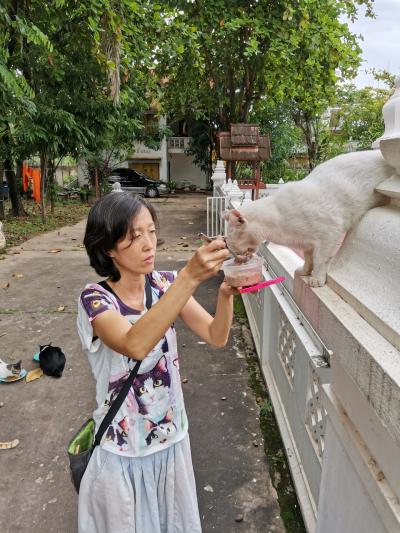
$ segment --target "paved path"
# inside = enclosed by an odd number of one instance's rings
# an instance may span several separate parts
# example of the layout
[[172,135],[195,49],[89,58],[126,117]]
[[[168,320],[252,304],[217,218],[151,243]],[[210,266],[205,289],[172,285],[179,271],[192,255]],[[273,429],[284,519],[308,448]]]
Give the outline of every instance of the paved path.
[[[84,284],[98,278],[89,267],[86,255],[80,244],[83,236],[84,222],[75,225],[31,239],[0,262],[0,357],[23,358],[23,367],[29,370],[35,367],[32,357],[40,345],[51,342],[62,347],[68,359],[63,376],[60,380],[45,376],[31,383],[0,384],[0,442],[19,438],[20,445],[12,450],[0,451],[0,532],[5,533],[75,533],[77,499],[70,482],[65,450],[69,438],[88,416],[94,406],[94,382],[87,362],[81,352],[75,326],[77,297]],[[188,380],[183,384],[189,418],[192,449],[204,533],[212,532],[221,533],[240,532],[253,533],[284,532],[274,490],[271,485],[262,448],[253,446],[253,441],[262,442],[257,418],[258,408],[248,383],[245,360],[237,347],[240,328],[235,324],[228,347],[218,350],[198,343],[199,339],[177,322],[183,378]],[[197,193],[153,201],[161,221],[161,236],[166,243],[159,247],[156,269],[180,269],[198,245],[197,233],[205,230],[206,196]],[[219,279],[213,279],[200,287],[195,295],[205,307],[213,312]],[[239,524],[234,517],[239,513],[245,516]],[[212,486],[213,493],[203,489]],[[9,288],[2,288],[8,282]]]

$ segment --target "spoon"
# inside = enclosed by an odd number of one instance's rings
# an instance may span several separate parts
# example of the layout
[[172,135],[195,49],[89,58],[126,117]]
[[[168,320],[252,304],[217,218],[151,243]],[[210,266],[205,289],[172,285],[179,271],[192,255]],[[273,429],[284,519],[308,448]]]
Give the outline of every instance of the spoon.
[[[247,251],[245,255],[239,255],[232,251],[228,246],[225,237],[222,237],[225,243],[226,247],[235,260],[236,263],[246,263],[250,258]],[[203,240],[207,242],[211,242],[217,238],[218,237],[209,237],[203,233],[199,233],[199,237]]]

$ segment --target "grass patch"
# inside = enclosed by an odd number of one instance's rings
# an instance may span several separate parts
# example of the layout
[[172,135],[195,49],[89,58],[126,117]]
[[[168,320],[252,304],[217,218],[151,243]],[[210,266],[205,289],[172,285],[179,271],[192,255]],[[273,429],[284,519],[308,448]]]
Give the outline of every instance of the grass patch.
[[[256,401],[259,407],[259,417],[261,430],[264,441],[264,450],[271,479],[277,493],[281,514],[287,533],[307,533],[294,487],[284,448],[270,398],[261,371],[257,355],[253,346],[249,346],[242,334],[243,351],[246,356],[247,368],[249,375],[249,383],[255,395]],[[249,329],[247,318],[240,317],[237,313],[236,318],[239,323]],[[243,312],[244,307],[241,301]]]
[[234,316],[241,319],[246,319],[246,313],[242,298],[241,296],[237,295],[235,296],[234,297],[234,305],[233,303],[234,309]]
[[35,235],[48,232],[67,225],[72,225],[78,222],[86,216],[89,210],[89,206],[78,201],[70,201],[63,203],[56,204],[55,209],[53,214],[50,213],[50,209],[48,207],[47,221],[43,224],[40,214],[40,206],[32,201],[24,202],[24,207],[28,214],[27,217],[14,218],[8,215],[3,222],[3,227],[6,240],[6,249],[2,251],[6,254],[7,248],[20,244],[24,242]]

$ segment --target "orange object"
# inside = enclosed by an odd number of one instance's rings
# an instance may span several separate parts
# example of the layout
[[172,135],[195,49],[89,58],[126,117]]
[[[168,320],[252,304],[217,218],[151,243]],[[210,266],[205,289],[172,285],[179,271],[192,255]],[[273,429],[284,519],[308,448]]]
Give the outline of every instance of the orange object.
[[29,184],[31,184],[32,190],[32,196],[36,202],[40,202],[41,198],[41,173],[39,168],[30,167],[23,163],[22,172],[23,189],[25,193],[29,189]]
[[29,168],[27,165],[23,164],[22,168],[22,172],[23,188],[24,192],[26,192],[29,186]]

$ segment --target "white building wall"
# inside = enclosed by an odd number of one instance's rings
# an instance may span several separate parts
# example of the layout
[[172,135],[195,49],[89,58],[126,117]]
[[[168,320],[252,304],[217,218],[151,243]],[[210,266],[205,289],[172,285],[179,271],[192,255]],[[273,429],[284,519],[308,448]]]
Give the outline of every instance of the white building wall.
[[198,188],[205,189],[207,186],[207,179],[206,175],[198,166],[193,163],[193,156],[190,156],[183,153],[179,154],[175,153],[169,153],[170,175],[171,180],[178,183],[183,181],[185,182],[189,182]]
[[[168,146],[165,136],[161,142],[159,150],[154,150],[141,143],[134,143],[132,155],[131,153],[127,159],[134,160],[149,160],[159,163],[159,176],[161,181],[168,182]],[[159,124],[162,128],[166,126],[166,117],[160,117]],[[123,166],[128,166],[128,162],[125,162]]]

